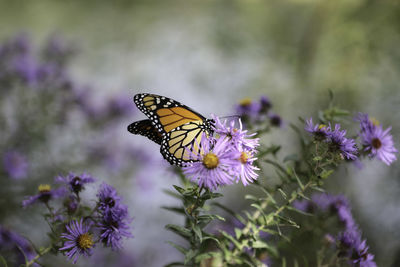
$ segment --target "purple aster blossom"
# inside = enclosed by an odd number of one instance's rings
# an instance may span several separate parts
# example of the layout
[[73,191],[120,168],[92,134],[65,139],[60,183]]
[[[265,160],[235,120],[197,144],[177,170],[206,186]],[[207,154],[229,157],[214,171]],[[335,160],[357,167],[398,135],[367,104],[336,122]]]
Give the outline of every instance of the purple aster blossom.
[[26,157],[22,154],[16,151],[9,151],[4,154],[3,159],[3,163],[4,169],[6,172],[11,178],[18,179],[26,178],[28,169],[28,163]]
[[198,181],[199,186],[208,188],[209,189],[217,189],[218,186],[223,185],[232,184],[232,177],[230,174],[235,170],[231,156],[230,150],[233,148],[228,139],[222,138],[217,139],[214,146],[212,146],[212,141],[204,134],[201,140],[201,145],[202,150],[197,159],[198,161],[194,162],[190,165],[182,168],[185,175],[193,181]]
[[35,195],[27,197],[25,198],[27,199],[23,200],[22,205],[24,208],[37,202],[38,201],[42,201],[40,202],[46,203],[50,200],[62,197],[66,194],[66,188],[62,187],[55,189],[51,189],[51,186],[47,184],[40,184],[38,188],[39,193]]
[[[37,255],[31,244],[27,239],[15,232],[1,225],[0,226],[0,253],[4,256],[8,254],[15,260],[7,262],[13,266],[18,266],[22,265],[26,263],[25,258],[29,261],[33,259]],[[35,263],[33,266],[40,266]]]
[[100,233],[100,239],[106,247],[111,247],[113,251],[122,248],[122,238],[124,237],[128,238],[133,237],[130,231],[129,225],[132,219],[129,216],[127,206],[120,204],[111,210],[102,213],[102,219],[99,225]]
[[314,135],[314,138],[319,141],[326,140],[327,136],[330,131],[330,127],[327,126],[322,124],[315,124],[314,126],[312,118],[311,118],[306,121],[306,126],[304,129],[308,132]]
[[374,124],[367,114],[360,113],[356,118],[360,123],[360,127],[361,129],[359,135],[361,138],[362,144],[364,147],[364,151],[368,151],[371,158],[376,157],[387,165],[389,165],[397,159],[395,153],[398,153],[398,150],[394,147],[394,143],[392,137],[390,133],[391,127],[389,127],[385,130],[383,130],[382,126]]
[[122,204],[120,203],[122,198],[118,195],[116,189],[111,186],[103,182],[101,185],[99,190],[97,196],[99,200],[98,204],[100,210],[106,213],[114,209],[112,208],[117,207]]
[[283,126],[283,122],[282,118],[277,114],[273,113],[272,114],[268,114],[268,117],[270,121],[271,126],[277,127],[281,127]]
[[80,254],[88,257],[92,255],[92,248],[94,247],[95,243],[92,235],[89,231],[92,225],[88,223],[83,223],[83,218],[79,221],[75,220],[66,225],[66,230],[61,236],[64,240],[63,247],[58,250],[65,251],[65,255],[75,264]]
[[[355,140],[346,138],[345,136],[347,132],[346,130],[340,130],[340,125],[336,123],[334,130],[331,130],[328,134],[328,139],[330,143],[334,150],[339,151],[343,157],[347,159],[354,160],[357,158],[356,154],[358,153],[356,145]],[[330,125],[329,128],[331,129]]]
[[250,121],[259,119],[258,118],[260,113],[261,107],[260,103],[252,101],[250,98],[247,98],[242,100],[235,106],[235,110],[238,115],[245,121]]
[[355,267],[375,267],[377,266],[375,262],[374,261],[374,255],[368,253],[368,248],[369,248],[366,244],[366,240],[363,240],[358,246],[354,248],[352,256],[351,255],[352,265]]
[[259,146],[259,138],[251,138],[257,134],[255,133],[251,134],[247,134],[247,130],[242,130],[242,124],[240,119],[238,120],[238,124],[237,128],[235,120],[231,120],[228,125],[227,119],[222,122],[217,116],[213,115],[212,116],[215,122],[214,128],[214,132],[220,135],[220,138],[228,138],[233,146],[237,148],[244,148],[249,150],[253,150]]
[[265,96],[261,96],[260,101],[260,113],[266,113],[264,114],[268,113],[268,112],[271,108],[272,107],[272,103],[270,102],[269,98]]
[[80,175],[77,175],[71,172],[66,176],[57,176],[55,180],[59,183],[63,183],[67,185],[72,193],[73,192],[77,194],[83,190],[85,184],[96,182],[94,178],[88,174],[84,173]]
[[252,164],[258,159],[254,156],[254,151],[247,150],[243,149],[239,149],[231,152],[231,156],[234,160],[234,169],[233,175],[237,174],[237,178],[236,182],[241,181],[244,186],[246,186],[251,183],[257,179],[258,175],[256,172],[260,169]]

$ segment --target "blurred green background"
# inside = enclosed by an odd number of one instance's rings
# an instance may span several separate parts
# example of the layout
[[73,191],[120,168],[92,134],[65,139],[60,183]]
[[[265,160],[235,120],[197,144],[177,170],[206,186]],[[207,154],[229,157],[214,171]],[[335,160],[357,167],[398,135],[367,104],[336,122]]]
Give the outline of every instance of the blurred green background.
[[[108,96],[118,92],[131,96],[139,92],[149,92],[168,96],[182,102],[203,114],[232,115],[234,104],[244,97],[256,98],[264,94],[271,98],[275,110],[288,122],[297,122],[297,116],[315,116],[317,109],[325,107],[328,101],[328,89],[334,92],[336,104],[353,112],[363,111],[377,118],[384,127],[392,126],[395,145],[399,149],[400,117],[400,2],[393,0],[344,0],[328,1],[324,0],[226,1],[41,1],[2,1],[0,3],[0,41],[25,31],[38,44],[54,33],[74,42],[80,49],[79,56],[72,61],[72,76],[77,80],[95,89],[95,100],[99,103]],[[355,216],[373,253],[379,266],[396,266],[395,259],[400,253],[400,231],[398,227],[400,220],[400,169],[396,161],[389,169],[380,162],[366,162],[364,169],[348,168],[329,180],[327,188],[332,192],[343,193],[350,198]],[[160,209],[160,205],[172,200],[161,191],[179,181],[171,175],[168,180],[163,173],[151,179],[153,188],[150,193],[142,193],[132,181],[136,177],[124,176],[125,180],[108,180],[120,190],[127,200],[134,218],[134,239],[128,241],[125,250],[135,252],[139,266],[159,266],[180,257],[165,241],[175,238],[162,227],[168,223],[180,222],[169,213]],[[295,137],[287,126],[283,133],[275,132],[263,141],[283,144],[283,154],[297,149]],[[123,142],[139,144],[146,142],[140,137],[130,136],[125,127],[132,121],[142,116],[138,115],[115,126],[120,128],[120,136],[113,136]],[[232,194],[244,188],[235,187],[225,190],[225,201],[232,206],[239,206]],[[158,157],[158,147],[149,143],[145,149]],[[21,226],[27,236],[29,228],[36,229],[37,225]],[[104,179],[100,166],[95,174]],[[156,246],[156,253],[149,250]],[[152,231],[142,232],[145,227]]]

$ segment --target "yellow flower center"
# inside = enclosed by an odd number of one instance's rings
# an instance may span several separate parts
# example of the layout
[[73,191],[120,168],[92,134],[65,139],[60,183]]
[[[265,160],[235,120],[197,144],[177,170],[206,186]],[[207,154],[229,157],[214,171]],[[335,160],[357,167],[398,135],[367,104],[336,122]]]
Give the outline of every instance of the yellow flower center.
[[218,158],[214,153],[210,152],[211,153],[206,154],[203,159],[203,164],[206,168],[211,169],[213,169],[217,167],[219,163],[219,159]]
[[379,126],[380,124],[380,123],[376,118],[372,117],[369,118],[371,123],[375,126]]
[[372,142],[372,146],[377,149],[379,149],[382,145],[381,141],[379,141],[381,140],[377,138],[373,138],[371,144]]
[[41,193],[50,192],[51,188],[52,187],[48,184],[40,184],[38,187],[38,191]]
[[240,158],[239,159],[243,165],[244,164],[247,163],[247,162],[251,155],[249,154],[251,153],[243,152],[245,151],[241,152]]
[[252,101],[250,98],[245,98],[243,99],[238,103],[242,106],[247,106],[251,105]]
[[77,240],[78,246],[82,249],[88,249],[92,247],[93,247],[94,241],[93,243],[92,235],[88,233],[84,233],[79,236]]
[[324,124],[320,124],[318,127],[319,131],[320,130],[326,127],[326,125]]

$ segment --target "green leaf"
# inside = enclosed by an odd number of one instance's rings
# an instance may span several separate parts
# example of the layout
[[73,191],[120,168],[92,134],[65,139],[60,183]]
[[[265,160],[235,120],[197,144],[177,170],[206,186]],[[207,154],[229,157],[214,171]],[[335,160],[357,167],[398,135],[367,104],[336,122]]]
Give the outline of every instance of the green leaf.
[[238,249],[242,250],[242,247],[240,243],[234,238],[230,235],[224,231],[220,230],[221,234],[234,244]]
[[205,236],[204,235],[203,240],[211,240],[215,241],[219,246],[220,242],[218,239],[218,238],[215,237],[210,235],[206,235],[208,236]]
[[179,251],[183,254],[185,255],[187,253],[187,249],[186,249],[181,246],[170,241],[167,241],[168,245],[169,244]]
[[252,243],[251,247],[254,248],[267,248],[268,246],[265,242],[260,240],[257,240],[253,242]]
[[287,196],[285,192],[280,188],[276,189],[279,191],[277,192],[280,192],[284,199],[287,200]]
[[252,195],[251,195],[248,194],[243,197],[248,200],[258,201],[258,198]]
[[323,158],[321,156],[317,156],[312,159],[314,161],[321,161]]
[[184,194],[185,193],[185,189],[175,185],[172,186],[181,194]]
[[320,176],[321,176],[322,179],[326,179],[327,178],[335,171],[333,170],[323,170]]
[[169,224],[165,226],[165,228],[185,238],[189,238],[192,237],[191,231],[183,227],[177,225]]
[[173,262],[171,263],[170,263],[164,266],[165,267],[169,267],[180,266],[184,266],[186,265],[182,262]]
[[236,239],[240,239],[240,238],[242,234],[242,230],[238,228],[234,228],[235,236],[236,234]]
[[189,265],[187,264],[190,263],[191,260],[197,255],[197,251],[191,250],[190,250],[186,253],[185,257],[184,262],[185,265]]
[[192,228],[195,234],[198,238],[200,243],[202,243],[203,236],[202,234],[202,230],[197,226],[195,226]]
[[290,161],[297,161],[299,160],[299,156],[296,154],[292,154],[287,156],[283,159],[283,161],[284,163]]
[[2,265],[2,267],[8,267],[7,263],[5,259],[1,254],[0,256],[0,262]]
[[207,253],[203,253],[196,256],[195,261],[197,263],[203,262],[202,261],[207,259],[221,257],[221,255],[219,253],[215,252],[205,252]]

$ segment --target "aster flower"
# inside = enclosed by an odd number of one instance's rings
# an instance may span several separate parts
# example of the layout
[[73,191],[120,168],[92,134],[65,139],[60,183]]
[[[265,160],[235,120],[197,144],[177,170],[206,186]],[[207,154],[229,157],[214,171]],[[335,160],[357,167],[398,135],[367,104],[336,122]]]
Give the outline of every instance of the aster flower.
[[80,175],[77,175],[71,172],[66,176],[59,176],[55,178],[56,182],[67,184],[71,192],[73,192],[77,194],[83,190],[84,189],[84,185],[89,183],[93,183],[95,180],[93,177],[88,174],[84,173]]
[[51,186],[48,184],[40,184],[38,188],[39,193],[33,196],[30,196],[23,200],[22,205],[24,208],[37,202],[38,201],[45,203],[52,199],[59,198],[65,195],[66,193],[66,189],[62,187],[60,188],[55,189],[51,189]]
[[257,119],[260,113],[261,107],[260,103],[256,102],[253,102],[250,98],[246,98],[242,100],[241,100],[237,106],[236,104],[235,110],[236,112],[244,121],[255,120]]
[[306,126],[304,129],[308,132],[312,134],[313,134],[315,139],[320,141],[325,140],[327,136],[330,129],[328,126],[321,124],[315,124],[314,126],[312,118],[311,118],[306,121]]
[[122,246],[122,237],[132,237],[130,230],[129,224],[131,220],[129,217],[128,210],[126,206],[121,204],[113,208],[113,212],[109,211],[103,213],[102,220],[99,225],[100,231],[100,239],[104,245],[110,247],[114,250],[120,249]]
[[116,189],[111,186],[105,183],[102,183],[98,192],[97,196],[99,199],[98,206],[99,204],[99,209],[103,211],[104,212],[108,212],[114,208],[115,207],[119,206],[121,201],[121,197],[119,196],[118,195]]
[[360,131],[359,135],[361,138],[362,144],[364,147],[364,151],[368,151],[371,158],[377,157],[380,160],[389,165],[397,159],[395,153],[398,153],[398,151],[394,146],[392,135],[390,134],[391,126],[385,130],[383,130],[382,126],[378,125],[377,122],[374,123],[367,114],[360,113],[356,118],[360,123]]
[[358,157],[356,155],[357,153],[357,148],[354,140],[346,138],[345,136],[347,132],[346,130],[340,130],[340,125],[336,123],[334,130],[331,130],[328,134],[328,139],[333,149],[340,152],[343,157],[349,159],[354,160]]
[[114,250],[121,248],[122,244],[121,243],[123,237],[133,237],[129,230],[130,229],[129,225],[132,219],[129,217],[128,210],[127,206],[121,203],[121,198],[113,187],[104,183],[100,187],[99,193],[97,195],[99,199],[98,207],[98,211],[102,219],[99,225],[100,231],[100,239],[104,244],[106,246],[110,246]]
[[87,257],[91,256],[92,252],[92,247],[93,249],[95,243],[92,235],[89,231],[92,225],[83,223],[83,218],[79,221],[75,220],[70,222],[66,227],[67,231],[60,235],[64,240],[63,247],[58,250],[67,252],[65,255],[75,264],[79,256],[80,255],[84,255]]
[[28,163],[26,157],[22,154],[16,151],[9,151],[4,154],[3,159],[3,163],[4,169],[11,178],[18,179],[25,178],[27,175],[28,167]]
[[240,150],[235,150],[231,152],[232,154],[232,158],[235,159],[234,162],[234,167],[235,169],[234,174],[238,174],[236,182],[240,180],[243,184],[245,186],[257,179],[258,175],[256,172],[259,168],[253,165],[254,161],[258,159],[254,157],[254,152],[244,149],[238,149]]
[[273,113],[274,114],[269,114],[268,117],[270,121],[270,124],[275,127],[282,127],[283,123],[283,121],[281,117],[277,114]]
[[269,98],[265,96],[261,96],[260,101],[260,113],[265,113],[265,114],[271,109],[272,105],[272,104],[269,99]]
[[233,161],[229,152],[231,146],[229,140],[226,138],[221,138],[217,139],[215,144],[213,147],[209,139],[204,135],[200,144],[203,150],[199,157],[197,162],[195,162],[188,166],[183,167],[183,173],[193,181],[197,181],[199,185],[211,189],[216,189],[218,186],[223,185],[232,184],[232,178],[230,174],[234,171]]
[[252,138],[256,133],[251,134],[247,134],[248,131],[242,129],[242,124],[240,118],[238,121],[238,126],[236,126],[235,120],[231,120],[228,126],[227,120],[222,122],[217,116],[212,115],[214,122],[215,120],[214,131],[215,133],[220,135],[220,138],[229,138],[231,145],[238,149],[243,148],[250,150],[254,150],[255,148],[259,146],[259,138]]

